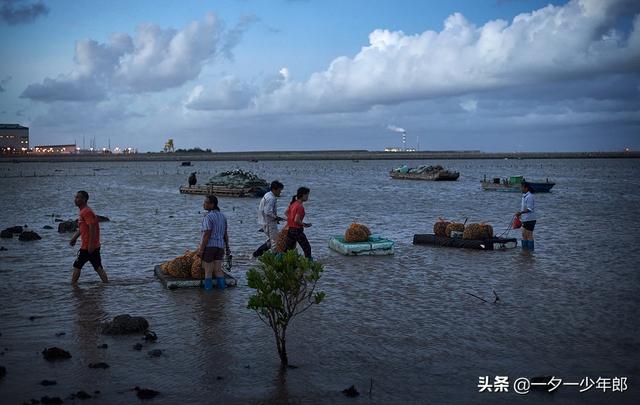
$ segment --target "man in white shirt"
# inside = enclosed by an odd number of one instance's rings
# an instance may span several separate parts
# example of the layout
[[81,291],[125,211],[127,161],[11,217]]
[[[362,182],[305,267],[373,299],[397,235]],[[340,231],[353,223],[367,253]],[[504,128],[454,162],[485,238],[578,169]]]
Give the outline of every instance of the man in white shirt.
[[277,216],[277,198],[280,196],[284,186],[281,182],[276,180],[271,183],[270,190],[263,197],[260,202],[258,210],[258,222],[267,236],[268,240],[256,250],[253,254],[254,257],[259,257],[267,250],[275,248],[278,232],[277,224],[284,218]]
[[521,201],[521,207],[520,211],[517,211],[515,215],[521,219],[522,223],[522,233],[523,237],[522,242],[522,249],[527,250],[534,251],[534,240],[533,233],[536,222],[535,204],[533,194],[532,195],[530,185],[526,182],[522,182],[521,186],[521,190],[523,194]]

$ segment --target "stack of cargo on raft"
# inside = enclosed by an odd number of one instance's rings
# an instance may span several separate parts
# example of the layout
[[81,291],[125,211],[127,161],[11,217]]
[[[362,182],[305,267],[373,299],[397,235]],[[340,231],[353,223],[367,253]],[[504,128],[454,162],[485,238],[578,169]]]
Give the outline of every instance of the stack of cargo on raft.
[[[154,267],[154,273],[166,288],[171,289],[186,287],[202,287],[204,279],[204,270],[202,266],[201,258],[197,256],[196,252],[186,251],[184,255],[180,256]],[[237,280],[225,271],[225,278],[226,286],[233,287],[237,286]],[[232,264],[231,257],[227,256],[224,264],[225,270],[230,270]]]
[[344,255],[354,256],[363,255],[393,255],[395,242],[389,239],[384,238],[378,235],[372,235],[367,226],[361,224],[352,223],[347,230],[344,235],[340,235],[330,238],[329,243],[329,248]]
[[266,180],[262,179],[252,172],[238,169],[219,173],[211,177],[207,183],[203,185],[195,185],[181,186],[179,190],[181,194],[212,195],[231,197],[262,197],[269,189],[269,185]]
[[440,165],[432,166],[422,165],[415,168],[410,168],[405,165],[390,171],[390,176],[394,179],[419,180],[440,181],[453,181],[457,180],[460,174],[457,172],[446,170]]
[[494,236],[491,225],[480,223],[469,224],[465,226],[465,224],[440,220],[434,224],[434,234],[415,234],[413,240],[413,244],[429,245],[486,250],[501,250],[511,248],[517,247],[517,239],[513,238],[504,238]]

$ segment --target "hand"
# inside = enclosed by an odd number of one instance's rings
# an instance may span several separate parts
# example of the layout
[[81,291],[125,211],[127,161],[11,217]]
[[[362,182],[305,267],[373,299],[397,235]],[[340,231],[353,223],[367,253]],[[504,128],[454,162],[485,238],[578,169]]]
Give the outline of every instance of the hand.
[[73,247],[74,246],[75,246],[77,239],[78,238],[73,238],[69,241],[69,245]]
[[521,216],[521,212],[519,211],[518,210],[515,214],[516,217],[520,217]]
[[196,250],[196,255],[200,258],[202,258],[204,253],[204,248],[200,247]]
[[91,246],[89,246],[87,250],[89,254],[93,253],[95,251],[95,247]]

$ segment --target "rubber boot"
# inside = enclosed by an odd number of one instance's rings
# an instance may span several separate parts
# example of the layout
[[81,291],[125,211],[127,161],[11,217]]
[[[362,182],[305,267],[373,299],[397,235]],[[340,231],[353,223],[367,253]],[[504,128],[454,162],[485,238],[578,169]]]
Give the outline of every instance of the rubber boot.
[[207,290],[212,290],[213,286],[213,283],[212,278],[205,278],[204,281],[204,289]]
[[534,251],[534,240],[529,240],[528,243],[528,248],[530,251]]
[[219,289],[223,290],[226,286],[225,277],[216,277],[217,283],[218,290]]
[[521,243],[522,250],[528,250],[528,241],[523,239],[522,238]]

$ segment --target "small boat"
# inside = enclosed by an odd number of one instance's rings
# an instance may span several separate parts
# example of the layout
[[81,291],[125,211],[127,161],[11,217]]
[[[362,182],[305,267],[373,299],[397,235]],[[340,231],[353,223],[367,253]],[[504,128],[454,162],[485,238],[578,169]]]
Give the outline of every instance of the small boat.
[[489,181],[485,176],[481,183],[482,190],[494,191],[517,192],[521,192],[521,185],[525,180],[529,185],[533,193],[545,192],[549,192],[555,184],[547,179],[544,181],[531,181],[527,180],[522,176],[511,176],[507,178],[503,178],[497,177],[493,178]]
[[189,161],[183,161],[182,163],[181,161],[181,166],[192,166],[192,163]]
[[260,178],[252,172],[240,170],[233,170],[220,173],[210,178],[206,184],[200,185],[180,186],[179,190],[180,194],[210,195],[230,197],[262,197],[269,189],[269,185],[265,180]]
[[443,236],[437,236],[433,234],[415,234],[413,240],[413,245],[431,245],[448,247],[465,248],[483,250],[502,250],[517,247],[517,239],[513,238],[505,238],[495,237],[485,240],[474,240],[458,238],[454,238]]
[[398,168],[391,170],[389,174],[393,179],[422,180],[435,181],[453,181],[457,180],[459,176],[459,172],[454,172],[444,169],[441,165],[431,166],[422,165],[415,168],[410,168],[405,165]]
[[383,238],[378,235],[371,235],[367,241],[359,242],[346,242],[344,239],[344,234],[330,238],[329,243],[329,248],[341,254],[350,256],[369,255],[393,255],[395,242],[389,239]]
[[[204,279],[190,278],[180,278],[174,277],[165,273],[159,265],[154,266],[154,274],[167,289],[173,289],[189,287],[202,287]],[[237,279],[232,276],[223,270],[224,272],[225,282],[227,287],[237,287]]]

